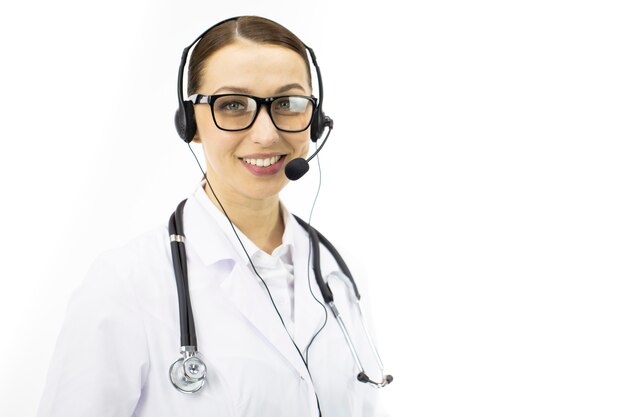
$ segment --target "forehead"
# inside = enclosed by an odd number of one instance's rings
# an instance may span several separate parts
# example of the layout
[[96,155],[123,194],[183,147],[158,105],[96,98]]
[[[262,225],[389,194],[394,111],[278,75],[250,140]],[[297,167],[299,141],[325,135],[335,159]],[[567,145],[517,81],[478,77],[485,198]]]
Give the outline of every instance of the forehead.
[[221,48],[211,55],[204,63],[201,91],[205,94],[213,94],[219,89],[227,86],[250,90],[254,95],[265,96],[271,95],[282,86],[289,84],[299,84],[305,89],[299,93],[310,94],[307,67],[305,61],[297,52],[282,46],[258,43],[246,40],[239,40]]

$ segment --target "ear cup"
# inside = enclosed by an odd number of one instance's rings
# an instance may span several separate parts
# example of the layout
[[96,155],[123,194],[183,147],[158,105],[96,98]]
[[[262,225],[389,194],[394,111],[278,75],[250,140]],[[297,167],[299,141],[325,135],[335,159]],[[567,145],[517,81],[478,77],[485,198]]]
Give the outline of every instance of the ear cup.
[[316,142],[320,138],[324,129],[324,123],[325,115],[321,109],[315,108],[312,118],[310,133],[311,141]]
[[175,114],[175,126],[179,136],[187,143],[192,141],[197,129],[195,119],[193,104],[191,101],[187,100],[183,102],[183,107],[178,108]]

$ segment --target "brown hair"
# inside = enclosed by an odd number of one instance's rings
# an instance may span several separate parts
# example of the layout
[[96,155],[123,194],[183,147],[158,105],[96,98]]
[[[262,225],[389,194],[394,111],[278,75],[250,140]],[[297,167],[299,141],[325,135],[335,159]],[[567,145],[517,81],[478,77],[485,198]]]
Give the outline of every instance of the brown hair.
[[268,19],[256,16],[243,16],[221,24],[207,32],[194,48],[190,58],[188,70],[188,81],[187,92],[188,96],[197,93],[202,82],[203,70],[203,64],[208,57],[219,49],[232,43],[238,39],[247,39],[258,43],[282,46],[290,49],[296,52],[304,59],[307,69],[309,86],[311,86],[311,79],[310,68],[306,48],[302,41],[290,31],[281,25]]

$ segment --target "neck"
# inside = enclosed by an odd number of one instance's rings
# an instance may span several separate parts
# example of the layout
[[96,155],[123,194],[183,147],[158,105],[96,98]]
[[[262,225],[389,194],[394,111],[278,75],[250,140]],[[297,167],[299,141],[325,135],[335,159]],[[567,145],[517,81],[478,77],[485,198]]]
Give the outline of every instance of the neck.
[[[269,254],[282,243],[282,237],[284,233],[284,224],[281,212],[279,199],[277,195],[267,199],[259,200],[242,198],[241,196],[235,197],[231,196],[227,193],[220,193],[212,183],[213,188],[219,199],[221,205],[234,225],[242,232],[259,248]],[[205,182],[204,189],[209,198],[218,209],[218,210],[223,211],[208,185]]]

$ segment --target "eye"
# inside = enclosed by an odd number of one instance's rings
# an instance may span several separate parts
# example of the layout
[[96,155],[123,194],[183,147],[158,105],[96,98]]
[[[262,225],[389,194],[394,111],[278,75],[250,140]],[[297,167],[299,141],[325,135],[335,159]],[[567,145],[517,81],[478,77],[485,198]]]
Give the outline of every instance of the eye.
[[278,100],[278,106],[279,108],[284,110],[292,108],[291,107],[291,101],[288,99],[290,98],[285,98]]
[[308,108],[306,107],[311,104],[308,100],[302,97],[294,96],[278,98],[274,103],[274,109],[282,114],[302,113]]
[[230,112],[242,111],[246,110],[248,104],[240,100],[236,100],[232,99],[228,100],[220,101],[218,108],[221,111],[232,111]]

